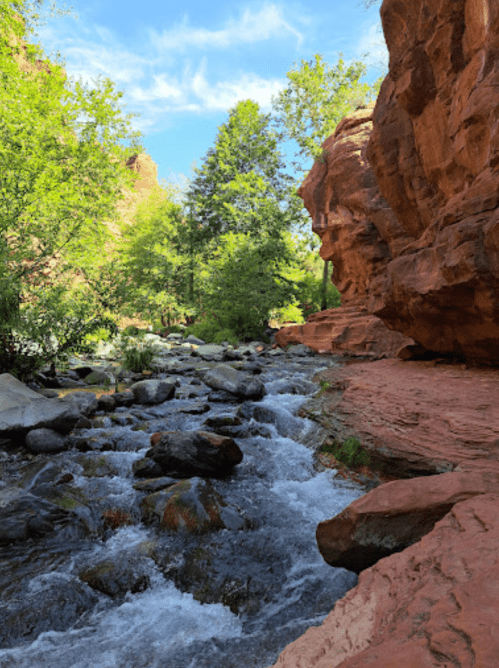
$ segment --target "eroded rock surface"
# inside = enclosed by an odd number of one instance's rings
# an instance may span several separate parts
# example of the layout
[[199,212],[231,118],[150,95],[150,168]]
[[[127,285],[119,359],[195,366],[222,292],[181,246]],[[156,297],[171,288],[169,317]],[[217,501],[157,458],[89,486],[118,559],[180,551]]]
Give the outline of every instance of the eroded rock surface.
[[499,471],[484,471],[466,472],[462,471],[390,482],[378,487],[352,503],[334,518],[319,523],[316,534],[319,550],[326,561],[332,566],[345,568],[358,573],[374,564],[380,559],[402,550],[416,542],[432,530],[436,522],[442,519],[456,503],[478,495],[490,492],[499,493]]
[[400,553],[389,556],[360,574],[358,585],[339,601],[321,626],[311,628],[283,651],[274,668],[359,668],[367,665],[371,668],[434,668],[438,666],[469,668],[496,668],[499,654],[499,639],[496,632],[499,609],[499,494],[484,494],[459,503],[420,541]]
[[367,304],[372,282],[385,270],[392,254],[399,252],[403,241],[403,234],[391,209],[380,193],[366,155],[367,146],[372,128],[373,105],[365,109],[359,110],[339,123],[335,133],[323,143],[324,160],[316,162],[298,192],[311,216],[313,231],[320,236],[322,243],[320,254],[324,260],[331,260],[334,268],[332,280],[342,294],[342,307],[312,315],[304,326],[284,328],[276,334],[276,341],[282,346],[292,343],[303,342],[318,351],[370,354],[374,357],[394,356],[401,348],[415,343],[398,332],[390,331],[380,319],[368,311]]
[[341,441],[352,436],[358,438],[374,460],[381,461],[387,473],[397,477],[409,477],[449,472],[464,464],[470,469],[487,467],[491,470],[499,467],[499,377],[498,371],[486,367],[464,368],[460,365],[429,362],[387,359],[332,368],[323,374],[323,379],[330,385],[321,398],[321,405],[316,411],[318,420]]
[[373,115],[373,127],[367,152],[379,189],[393,211],[395,222],[390,235],[399,238],[399,251],[390,248],[390,256],[385,272],[369,285],[368,309],[391,327],[413,338],[428,349],[497,364],[499,360],[499,252],[499,131],[497,97],[499,82],[499,4],[490,0],[404,0],[385,0],[381,9],[383,28],[390,55],[389,73],[382,86]]

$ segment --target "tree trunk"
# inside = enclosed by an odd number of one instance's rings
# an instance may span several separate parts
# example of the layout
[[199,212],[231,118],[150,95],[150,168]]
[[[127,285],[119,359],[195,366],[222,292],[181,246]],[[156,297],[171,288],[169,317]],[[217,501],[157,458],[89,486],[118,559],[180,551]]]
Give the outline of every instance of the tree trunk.
[[322,288],[321,310],[325,310],[328,308],[327,303],[327,289],[329,277],[328,275],[329,271],[329,261],[325,259],[324,264]]

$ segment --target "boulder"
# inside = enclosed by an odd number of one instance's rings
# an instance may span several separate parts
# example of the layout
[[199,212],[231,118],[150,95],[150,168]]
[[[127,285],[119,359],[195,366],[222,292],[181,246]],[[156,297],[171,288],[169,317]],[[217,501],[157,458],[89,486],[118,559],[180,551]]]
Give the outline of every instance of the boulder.
[[334,609],[320,626],[310,628],[300,637],[284,649],[272,668],[365,668],[434,668],[438,666],[496,668],[499,654],[499,638],[495,632],[499,610],[499,494],[483,494],[455,504],[450,512],[421,540],[403,551],[383,559],[360,574],[358,584],[336,603]]
[[98,401],[95,394],[92,392],[74,392],[61,398],[61,402],[66,402],[71,404],[83,415],[88,416],[93,414],[98,409]]
[[[242,461],[243,454],[232,438],[204,431],[192,431],[188,432],[165,432],[153,434],[151,438],[151,449],[146,452],[146,462],[140,460],[133,466],[134,474],[139,477],[147,477],[144,472],[153,473],[150,477],[157,477],[164,475],[176,478],[184,478],[193,476],[210,477],[215,477],[227,475],[233,467]],[[147,462],[154,462],[155,466]]]
[[60,452],[67,449],[68,443],[66,438],[54,430],[45,428],[38,428],[30,431],[25,438],[25,445],[28,450],[35,454],[43,453]]
[[[81,537],[83,528],[77,515],[57,505],[13,485],[0,488],[0,546],[27,540],[31,538],[36,539],[56,531],[61,540],[72,538]],[[74,525],[69,534],[63,530],[70,525]]]
[[159,404],[171,399],[175,396],[175,385],[167,380],[162,380],[152,379],[150,380],[143,380],[133,384],[129,388],[132,392],[137,403],[146,405]]
[[123,597],[127,592],[136,593],[141,592],[148,588],[150,583],[147,564],[144,559],[137,556],[122,553],[111,559],[99,560],[87,566],[79,571],[79,578],[93,589],[114,598]]
[[214,390],[227,392],[239,398],[257,400],[262,398],[266,393],[265,388],[262,382],[251,375],[241,371],[236,370],[230,366],[220,364],[203,374],[203,382]]
[[191,334],[189,334],[185,339],[185,343],[193,344],[194,345],[201,346],[205,345],[205,342]]
[[31,389],[9,374],[0,374],[0,438],[8,438],[15,434],[25,435],[29,430],[45,427],[66,434],[70,432],[78,420],[81,413],[78,407],[69,401],[64,401],[57,399],[48,399]]
[[472,497],[490,492],[499,492],[499,471],[477,472],[454,472],[386,483],[372,490],[352,503],[334,518],[319,523],[316,533],[318,548],[326,562],[335,567],[340,567],[358,573],[374,564],[380,559],[414,544],[433,529],[434,525],[446,515],[456,503]]
[[85,375],[84,380],[87,385],[109,385],[114,384],[115,380],[114,376],[110,373],[101,369],[94,368],[88,375]]
[[232,509],[228,508],[226,503],[210,482],[196,477],[171,485],[167,490],[156,492],[145,497],[141,503],[142,521],[149,522],[159,520],[160,529],[172,531],[186,531],[190,533],[202,533],[227,528],[239,528],[244,524],[244,520]]
[[226,347],[221,345],[211,344],[205,344],[203,345],[199,345],[199,347],[192,351],[192,355],[201,357],[205,360],[210,361],[223,361],[226,350]]

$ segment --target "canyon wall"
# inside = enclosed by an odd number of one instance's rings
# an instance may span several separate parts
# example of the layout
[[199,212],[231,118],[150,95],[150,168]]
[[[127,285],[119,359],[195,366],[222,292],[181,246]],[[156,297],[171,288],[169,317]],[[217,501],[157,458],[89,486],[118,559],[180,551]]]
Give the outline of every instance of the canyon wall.
[[371,283],[384,271],[393,254],[400,250],[400,238],[404,236],[391,209],[380,193],[366,155],[367,147],[372,128],[373,109],[373,105],[355,112],[340,122],[334,134],[323,143],[323,159],[316,162],[298,192],[312,219],[312,229],[322,239],[320,257],[333,263],[333,282],[342,294],[342,306],[312,315],[305,325],[284,328],[275,336],[279,345],[302,342],[321,352],[343,352],[374,357],[394,356],[402,349],[410,348],[414,342],[398,332],[389,330],[380,319],[368,311],[366,305]]
[[[499,3],[487,0],[384,0],[381,11],[383,28],[390,55],[389,73],[384,82],[370,120],[367,109],[343,120],[332,137],[325,142],[325,165],[316,164],[299,190],[323,244],[321,255],[335,264],[333,279],[347,304],[359,299],[370,314],[379,317],[387,327],[413,339],[425,349],[483,363],[499,364],[499,104]],[[362,165],[364,144],[369,167]],[[354,141],[358,147],[349,153]]]
[[381,10],[382,25],[390,55],[389,72],[382,86],[373,115],[373,128],[366,152],[381,193],[395,214],[401,247],[392,257],[385,271],[369,284],[368,310],[382,318],[387,326],[402,332],[428,349],[486,363],[499,363],[499,105],[499,4],[491,0],[384,0]]

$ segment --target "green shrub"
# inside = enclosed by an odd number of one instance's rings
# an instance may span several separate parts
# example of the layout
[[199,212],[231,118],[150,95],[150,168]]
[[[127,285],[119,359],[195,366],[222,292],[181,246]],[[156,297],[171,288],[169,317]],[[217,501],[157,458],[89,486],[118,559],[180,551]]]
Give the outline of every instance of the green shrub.
[[221,328],[217,322],[208,320],[202,320],[202,321],[188,327],[185,331],[186,335],[191,334],[208,343],[212,343],[219,344],[225,341],[233,345],[238,345],[238,338],[232,329],[225,328]]
[[328,443],[322,446],[321,451],[325,453],[331,454],[339,461],[340,461],[350,468],[364,465],[368,466],[370,462],[370,458],[367,452],[362,449],[362,445],[356,438],[350,437],[343,444],[340,442],[335,440],[332,444]]
[[130,339],[126,341],[124,346],[121,350],[123,357],[123,366],[127,369],[135,373],[140,373],[147,370],[152,370],[152,362],[158,351],[156,346],[150,343]]

